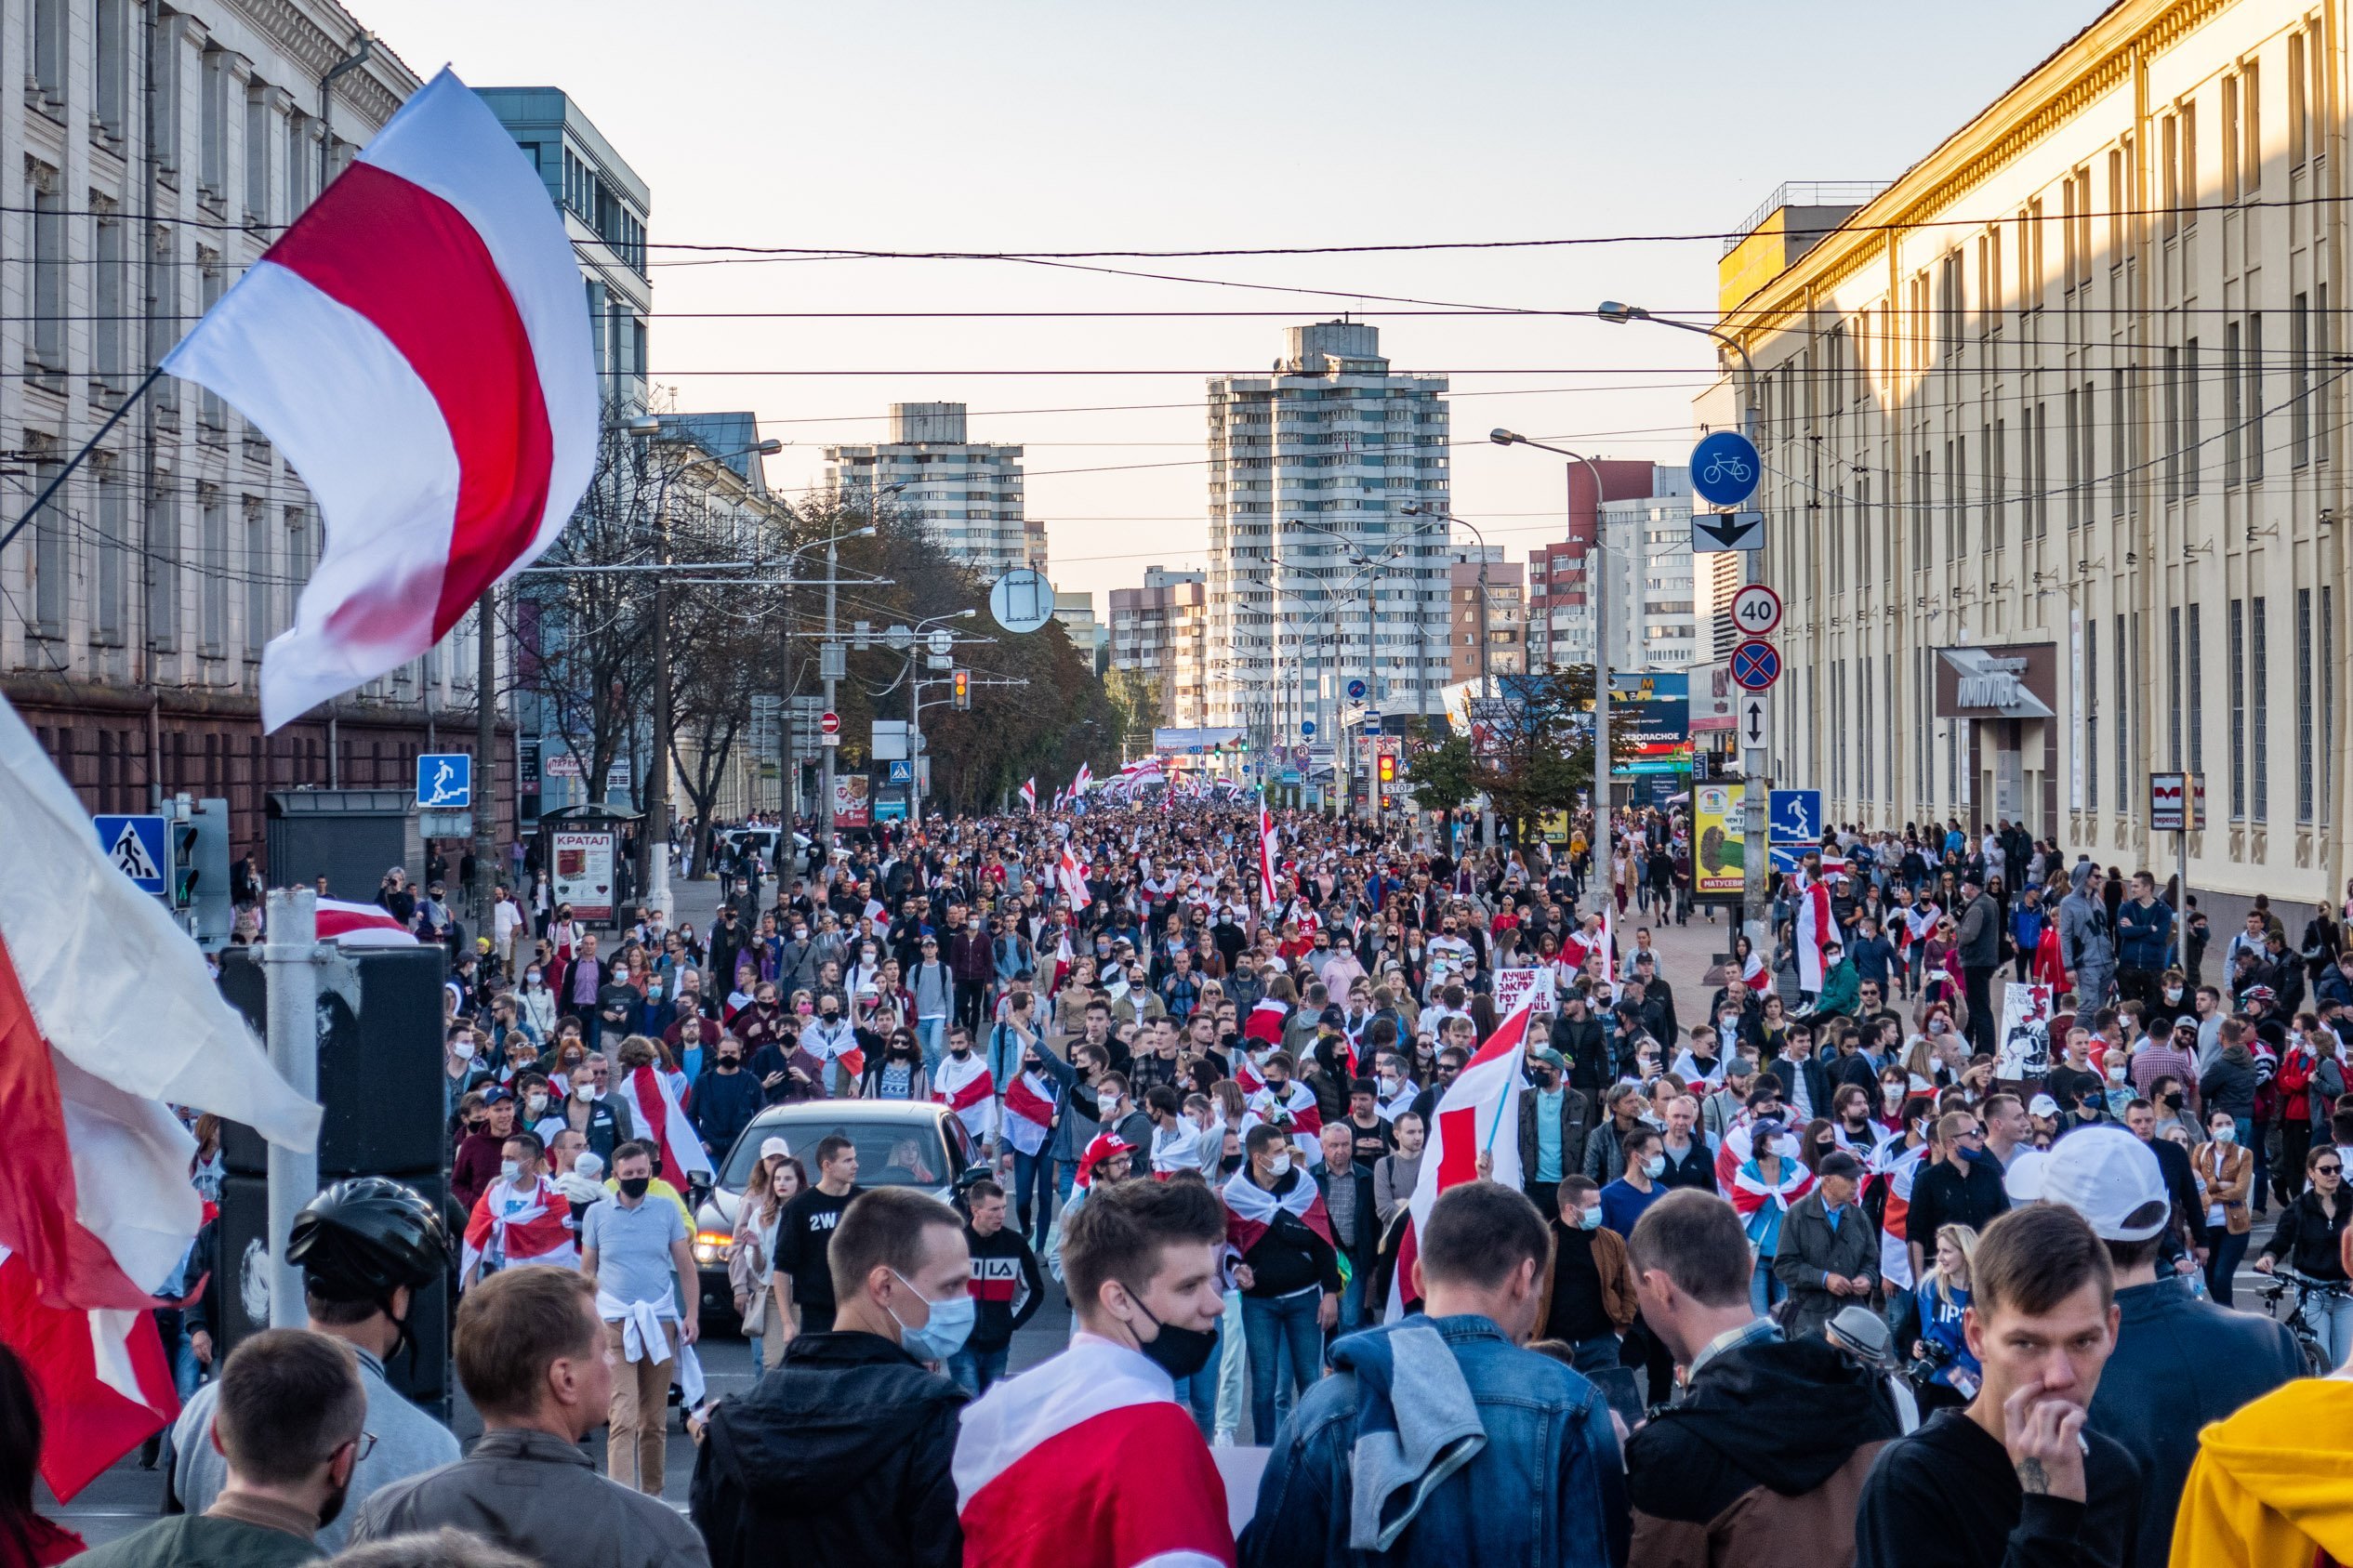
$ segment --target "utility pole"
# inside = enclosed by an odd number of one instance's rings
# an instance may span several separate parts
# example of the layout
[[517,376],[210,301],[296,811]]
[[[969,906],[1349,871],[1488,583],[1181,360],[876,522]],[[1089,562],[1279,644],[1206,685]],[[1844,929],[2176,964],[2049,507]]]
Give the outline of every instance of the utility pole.
[[[478,656],[476,677],[477,716],[472,810],[475,876],[470,890],[477,935],[494,935],[490,929],[492,890],[497,882],[496,830],[498,811],[496,709],[496,590],[495,586],[485,588],[477,602]],[[518,813],[520,806],[520,777],[516,793]]]
[[[837,627],[838,535],[828,538],[826,548],[826,630],[821,648],[821,665],[825,712],[836,712],[837,679],[834,674]],[[821,866],[829,863],[835,825],[835,775],[837,745],[821,746],[822,771],[818,813],[820,828],[814,851]]]
[[[654,731],[645,787],[645,811],[641,829],[641,857],[644,863],[643,888],[646,903],[667,913],[669,906],[669,837],[670,755],[673,721],[669,652],[670,611],[668,572],[655,571],[653,635]],[[656,496],[654,525],[656,563],[666,568],[669,560],[669,536],[666,474]]]
[[798,806],[798,784],[795,732],[797,681],[792,637],[793,558],[788,554],[785,562],[781,605],[783,665],[780,736],[780,800],[781,832],[778,853],[781,861],[792,853],[790,837]]

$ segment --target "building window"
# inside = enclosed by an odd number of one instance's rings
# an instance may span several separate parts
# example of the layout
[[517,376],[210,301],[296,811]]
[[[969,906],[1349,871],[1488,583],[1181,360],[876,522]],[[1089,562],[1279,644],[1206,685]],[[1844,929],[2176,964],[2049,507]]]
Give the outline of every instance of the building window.
[[2313,665],[2312,591],[2307,587],[2300,587],[2296,594],[2295,689],[2297,706],[2296,820],[2300,824],[2311,824],[2314,814],[2315,769],[2313,760],[2315,671]]
[[2245,417],[2241,386],[2241,326],[2235,322],[2224,324],[2223,370],[2225,402],[2224,460],[2223,481],[2227,487],[2235,487],[2242,481],[2242,423]]
[[[200,287],[200,313],[209,313],[224,293],[226,285],[223,268],[218,255],[200,247],[197,253]],[[218,441],[226,428],[226,409],[222,399],[208,387],[200,388],[198,414],[200,431],[206,439]]]
[[[2124,515],[2129,447],[2125,416],[2124,369],[2119,368],[2110,372],[2110,420],[2111,481],[2110,490],[2111,516],[2120,519]],[[2086,428],[2094,424],[2090,386],[2086,384]],[[2087,485],[2092,481],[2092,466],[2087,453],[2085,478]]]
[[2292,167],[2301,169],[2307,162],[2310,119],[2307,107],[2305,70],[2307,40],[2303,32],[2290,33],[2287,42],[2288,146]]
[[209,488],[200,491],[199,563],[201,615],[201,652],[206,656],[218,657],[224,651],[228,634],[229,525],[226,502]]
[[2336,641],[2333,611],[2333,587],[2324,584],[2320,590],[2320,618],[2318,658],[2320,684],[2319,707],[2320,719],[2318,821],[2324,827],[2333,824],[2336,738],[2333,704],[2337,678],[2335,662]]
[[2099,715],[2097,705],[2099,692],[2099,627],[2096,616],[2086,617],[2084,627],[2084,746],[2085,804],[2090,810],[2097,811],[2100,795],[2099,773],[2100,750],[2098,731]]
[[272,554],[266,508],[258,498],[247,497],[244,516],[245,590],[244,648],[247,659],[258,659],[268,637],[271,620]]
[[2201,488],[2201,429],[2200,409],[2200,341],[2195,337],[2186,340],[2182,359],[2184,475],[2183,494],[2188,497],[2200,495]]
[[2188,662],[2187,702],[2188,742],[2188,768],[2190,771],[2203,772],[2202,747],[2203,716],[2201,606],[2194,602],[2188,606],[2188,632],[2185,643]]
[[67,0],[32,0],[29,21],[30,29],[27,86],[38,95],[39,105],[54,115],[63,111],[66,95],[66,77],[69,56],[69,23]]
[[2264,347],[2263,314],[2254,311],[2247,319],[2243,364],[2245,382],[2245,479],[2251,482],[2261,482],[2265,468]]
[[206,49],[202,56],[200,90],[199,199],[218,206],[225,198],[229,116],[230,70],[228,51],[218,47]]
[[2289,406],[2291,424],[2291,467],[2301,468],[2309,463],[2312,425],[2307,400],[2311,390],[2308,296],[2301,292],[2294,295],[2291,305],[2289,357],[2292,381]]
[[2220,84],[2220,193],[2225,203],[2235,202],[2241,196],[2241,159],[2243,126],[2241,113],[2241,83],[2239,77],[2226,74]]
[[92,377],[106,388],[119,389],[126,385],[127,371],[126,346],[131,301],[124,221],[101,198],[94,195],[94,247],[92,260]]
[[2125,615],[2119,613],[2115,618],[2111,659],[2115,694],[2114,731],[2115,751],[2114,808],[2120,815],[2129,810],[2132,778],[2130,739],[2131,694]]
[[273,210],[269,154],[271,147],[270,89],[258,81],[247,84],[245,108],[244,211],[249,222],[266,226],[271,222]]
[[2247,703],[2243,601],[2235,598],[2229,600],[2227,671],[2230,718],[2229,816],[2234,820],[2243,820],[2246,814],[2246,786],[2245,754]]
[[147,646],[159,652],[174,647],[178,636],[180,535],[179,504],[177,494],[165,485],[146,497],[143,560]]
[[[41,637],[62,638],[66,629],[72,557],[69,519],[63,507],[54,500],[43,506],[34,517],[34,531],[32,633]],[[31,493],[39,494],[55,479],[61,465],[54,456],[44,455],[26,464]]]
[[2257,823],[2267,822],[2268,771],[2268,737],[2267,599],[2257,595],[2250,600],[2250,644],[2251,676],[2248,700],[2253,715],[2251,743],[2252,771],[2252,818]]
[[29,182],[32,275],[32,327],[29,342],[30,368],[36,373],[61,374],[66,370],[66,221],[54,171],[34,165]]
[[2240,79],[2240,125],[2237,129],[2240,165],[2237,194],[2241,198],[2254,196],[2261,189],[2262,166],[2260,63],[2250,60],[2241,69]]
[[159,18],[148,35],[152,83],[150,136],[152,152],[165,184],[175,183],[180,143],[180,81],[182,24],[177,17]]
[[118,458],[103,455],[94,459],[97,500],[96,576],[93,618],[96,641],[117,647],[125,640],[127,611],[126,572],[128,556],[127,481]]
[[2177,771],[2182,768],[2184,692],[2183,686],[2181,609],[2176,606],[2168,608],[2168,629],[2167,671],[2169,690],[2169,766]]
[[99,135],[119,143],[125,136],[128,97],[129,0],[95,0],[94,36],[93,116]]
[[[2172,502],[2180,498],[2182,449],[2180,417],[2181,397],[2181,356],[2178,348],[2168,346],[2164,350],[2162,428],[2166,452],[2163,467],[2163,488],[2165,501]],[[2121,499],[2123,488],[2120,482],[2115,492]],[[2121,481],[2122,464],[2115,467]]]

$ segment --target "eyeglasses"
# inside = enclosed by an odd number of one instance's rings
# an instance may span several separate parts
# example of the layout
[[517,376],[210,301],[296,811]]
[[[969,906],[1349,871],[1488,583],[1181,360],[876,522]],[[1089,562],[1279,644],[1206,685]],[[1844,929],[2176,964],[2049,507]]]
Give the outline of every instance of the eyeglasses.
[[354,1449],[354,1464],[364,1461],[374,1450],[379,1441],[377,1434],[364,1431],[348,1445]]
[[2320,1165],[2313,1167],[2315,1174],[2326,1174],[2331,1175],[2341,1174],[2343,1168],[2341,1165]]

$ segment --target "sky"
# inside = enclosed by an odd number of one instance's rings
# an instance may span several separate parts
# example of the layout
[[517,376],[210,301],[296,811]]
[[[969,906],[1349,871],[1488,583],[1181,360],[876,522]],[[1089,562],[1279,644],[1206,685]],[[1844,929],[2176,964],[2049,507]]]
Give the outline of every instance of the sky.
[[788,447],[767,462],[770,483],[790,492],[820,482],[826,442],[878,440],[891,402],[965,401],[973,439],[1023,444],[1029,515],[1046,520],[1055,586],[1104,598],[1156,564],[1206,563],[1205,376],[1266,370],[1288,325],[1348,312],[1378,325],[1394,370],[1451,376],[1454,510],[1515,560],[1563,534],[1558,461],[1485,441],[1497,424],[1605,456],[1679,462],[1693,441],[1691,397],[1713,374],[1706,340],[1663,328],[1559,317],[1433,315],[1362,296],[1578,311],[1609,297],[1696,316],[1712,310],[1720,241],[1701,239],[1418,253],[1086,260],[1161,279],[996,259],[827,258],[714,262],[702,244],[988,253],[1333,246],[1710,234],[1736,228],[1783,180],[1891,180],[2099,13],[2083,0],[1975,0],[1968,7],[1836,0],[1596,6],[1584,0],[1268,0],[750,3],[747,0],[345,0],[422,77],[450,64],[469,85],[563,87],[653,190],[652,376],[682,411],[751,410]]

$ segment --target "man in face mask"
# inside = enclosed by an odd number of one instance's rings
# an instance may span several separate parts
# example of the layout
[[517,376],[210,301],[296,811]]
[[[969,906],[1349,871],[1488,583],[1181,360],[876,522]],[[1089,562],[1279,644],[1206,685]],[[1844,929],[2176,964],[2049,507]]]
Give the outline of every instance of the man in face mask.
[[[976,1541],[999,1522],[1062,1546],[1056,1560],[1087,1568],[1154,1559],[1213,1561],[1229,1544],[1223,1490],[1205,1436],[1182,1403],[1196,1378],[1215,1382],[1223,1301],[1218,1257],[1226,1231],[1217,1198],[1199,1183],[1135,1181],[1099,1188],[1074,1214],[1064,1240],[1064,1272],[1079,1333],[1069,1349],[982,1398],[964,1413],[955,1460],[957,1476],[983,1478],[965,1501],[965,1524]],[[1115,1515],[1121,1522],[1115,1559],[1099,1521]],[[1047,1469],[1044,1453],[1074,1456],[1075,1469]]]
[[[893,1187],[865,1192],[841,1214],[826,1255],[838,1311],[827,1331],[800,1333],[785,1347],[780,1364],[747,1393],[729,1398],[715,1409],[694,1485],[694,1517],[721,1566],[769,1559],[743,1548],[771,1518],[758,1499],[773,1496],[779,1478],[767,1466],[778,1453],[793,1455],[797,1561],[829,1568],[872,1563],[949,1563],[958,1560],[958,1487],[951,1483],[964,1390],[935,1368],[962,1351],[976,1319],[964,1226],[954,1210],[917,1191]],[[1022,1472],[1038,1480],[1033,1497],[1056,1490],[1033,1469]]]
[[588,1209],[582,1219],[582,1269],[598,1285],[597,1310],[605,1325],[607,1348],[615,1371],[609,1415],[607,1472],[616,1482],[659,1497],[665,1479],[667,1396],[679,1343],[693,1344],[698,1336],[700,1285],[684,1212],[679,1203],[647,1200],[654,1172],[653,1153],[644,1143],[629,1142],[614,1152],[616,1198]]
[[1243,1320],[1250,1377],[1254,1430],[1272,1433],[1292,1402],[1292,1389],[1312,1387],[1321,1367],[1321,1334],[1338,1322],[1342,1282],[1326,1205],[1288,1135],[1272,1124],[1261,1123],[1245,1135],[1246,1165],[1223,1188],[1225,1206],[1234,1218],[1230,1229],[1241,1260],[1235,1278],[1242,1293]]
[[691,1118],[706,1151],[716,1159],[729,1150],[763,1104],[763,1089],[759,1080],[744,1069],[744,1044],[732,1034],[720,1035],[707,1061],[694,1082],[691,1099]]

